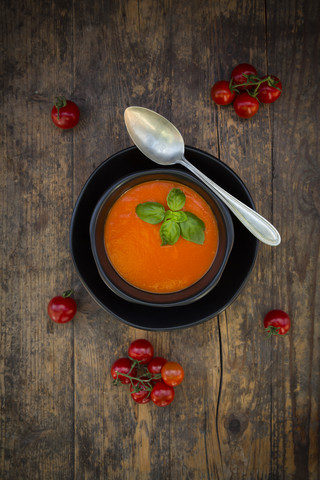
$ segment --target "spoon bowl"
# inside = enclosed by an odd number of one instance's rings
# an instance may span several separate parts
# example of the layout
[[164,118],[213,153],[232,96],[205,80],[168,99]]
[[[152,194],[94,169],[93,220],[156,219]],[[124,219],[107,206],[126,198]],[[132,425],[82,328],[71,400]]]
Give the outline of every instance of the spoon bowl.
[[141,107],[133,106],[126,109],[124,115],[125,124],[129,134],[134,143],[142,152],[147,157],[156,163],[163,165],[172,165],[179,163],[188,169],[204,183],[208,187],[227,205],[230,210],[254,236],[264,243],[273,246],[280,245],[281,238],[279,233],[272,224],[259,214],[224,190],[200,171],[184,157],[184,153],[185,147],[183,138],[178,129],[168,120],[154,111]]
[[130,136],[138,148],[150,159],[156,163],[162,165],[171,165],[178,163],[184,154],[184,143],[183,138],[178,129],[166,119],[157,113],[142,107],[128,107],[125,111],[124,116],[126,127]]

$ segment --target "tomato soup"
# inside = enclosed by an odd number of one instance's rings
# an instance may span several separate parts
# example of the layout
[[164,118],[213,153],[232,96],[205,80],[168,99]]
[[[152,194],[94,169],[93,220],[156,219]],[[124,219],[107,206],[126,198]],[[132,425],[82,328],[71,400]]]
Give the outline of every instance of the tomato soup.
[[[115,203],[110,210],[105,223],[104,236],[105,248],[110,261],[118,274],[130,284],[142,290],[154,293],[171,293],[187,288],[201,278],[209,269],[216,255],[219,240],[217,223],[214,214],[205,200],[192,189],[180,183],[164,180],[158,180],[142,183],[126,191]],[[188,241],[180,236],[177,242],[173,245],[161,246],[160,230],[161,224],[150,224],[145,222],[138,217],[135,210],[138,204],[146,202],[159,202],[168,209],[166,198],[172,188],[178,188],[183,191],[186,197],[186,201],[182,210],[193,213],[205,223],[205,242],[201,245]]]

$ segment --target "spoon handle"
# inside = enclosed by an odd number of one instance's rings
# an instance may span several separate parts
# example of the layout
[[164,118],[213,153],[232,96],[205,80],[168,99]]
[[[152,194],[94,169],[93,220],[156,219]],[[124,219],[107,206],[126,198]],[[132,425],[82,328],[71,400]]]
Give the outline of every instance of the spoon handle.
[[187,168],[198,177],[225,203],[232,212],[249,231],[257,238],[264,243],[273,246],[279,245],[281,241],[281,238],[279,233],[271,223],[255,211],[234,197],[219,186],[200,171],[183,156],[179,162]]

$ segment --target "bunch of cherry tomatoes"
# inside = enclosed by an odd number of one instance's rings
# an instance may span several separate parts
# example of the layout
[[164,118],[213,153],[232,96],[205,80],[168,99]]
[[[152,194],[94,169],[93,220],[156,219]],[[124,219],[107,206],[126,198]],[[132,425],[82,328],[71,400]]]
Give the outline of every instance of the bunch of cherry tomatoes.
[[139,404],[145,404],[151,401],[158,406],[167,406],[174,400],[175,392],[174,388],[181,383],[184,377],[184,371],[181,365],[176,362],[168,361],[162,357],[154,357],[154,349],[151,343],[145,339],[137,339],[130,344],[127,357],[121,357],[114,362],[111,368],[111,374],[114,380],[114,384],[119,385],[123,384],[130,385],[130,394],[132,399]]
[[282,85],[279,79],[272,75],[266,75],[262,77],[258,76],[256,68],[250,64],[244,63],[236,66],[232,71],[230,81],[221,80],[215,83],[211,90],[211,96],[213,101],[219,105],[228,105],[232,103],[235,111],[238,116],[242,118],[250,118],[256,114],[259,110],[260,102],[266,104],[275,102],[280,97],[282,90]]

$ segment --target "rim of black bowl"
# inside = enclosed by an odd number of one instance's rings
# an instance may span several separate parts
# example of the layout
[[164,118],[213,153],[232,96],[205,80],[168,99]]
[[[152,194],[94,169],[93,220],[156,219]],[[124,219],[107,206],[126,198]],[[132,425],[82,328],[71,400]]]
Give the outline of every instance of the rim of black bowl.
[[[163,308],[187,305],[200,299],[213,289],[217,284],[225,268],[232,249],[234,238],[233,222],[228,209],[210,189],[194,176],[186,172],[171,168],[157,168],[159,169],[145,170],[124,176],[106,190],[98,202],[93,212],[90,223],[90,238],[92,251],[97,268],[102,279],[111,290],[125,300],[131,302],[155,308],[159,307]],[[175,292],[158,294],[142,290],[125,281],[117,272],[112,265],[106,252],[103,237],[100,233],[104,226],[107,213],[116,200],[126,191],[135,186],[137,178],[142,183],[154,180],[169,180],[173,182],[180,183],[196,191],[209,205],[216,219],[221,237],[215,258],[207,272],[196,282],[184,289]],[[99,234],[96,233],[99,228]]]
[[[85,182],[76,200],[70,221],[69,238],[70,251],[73,264],[82,284],[89,294],[102,309],[123,323],[131,327],[148,331],[167,331],[192,327],[210,320],[225,311],[237,298],[243,290],[249,279],[256,262],[259,248],[259,241],[249,233],[247,238],[251,240],[246,251],[251,252],[249,258],[245,259],[240,277],[235,279],[228,271],[228,266],[219,284],[234,283],[231,294],[226,293],[223,287],[218,299],[210,298],[210,307],[208,303],[211,292],[202,300],[188,306],[169,308],[165,311],[165,322],[163,322],[163,309],[145,307],[124,301],[114,294],[106,296],[104,284],[95,268],[94,259],[90,259],[91,249],[89,231],[90,218],[97,200],[92,205],[91,192],[93,186],[95,192],[99,184],[102,172],[109,171],[115,179],[119,177],[115,172],[114,162],[121,156],[136,154],[139,158],[139,163],[143,163],[143,168],[148,168],[152,163],[142,154],[136,146],[130,146],[109,156],[95,168]],[[212,173],[211,161],[214,165],[215,180],[220,180],[220,185],[227,189],[231,182],[234,185],[231,190],[236,189],[238,197],[256,211],[252,196],[240,177],[233,169],[216,157],[205,151],[192,146],[185,145],[185,153],[210,177]],[[234,216],[235,235],[241,234],[245,229]],[[87,233],[82,228],[83,218],[88,216],[90,211],[90,216],[87,222]],[[229,262],[230,268],[234,260],[230,258]],[[231,257],[236,255],[234,246]],[[224,178],[228,179],[228,183],[224,185]],[[80,245],[79,244],[79,233],[82,241]],[[135,171],[130,166],[128,171]],[[234,239],[237,247],[237,238]],[[204,300],[207,305],[202,305]]]

